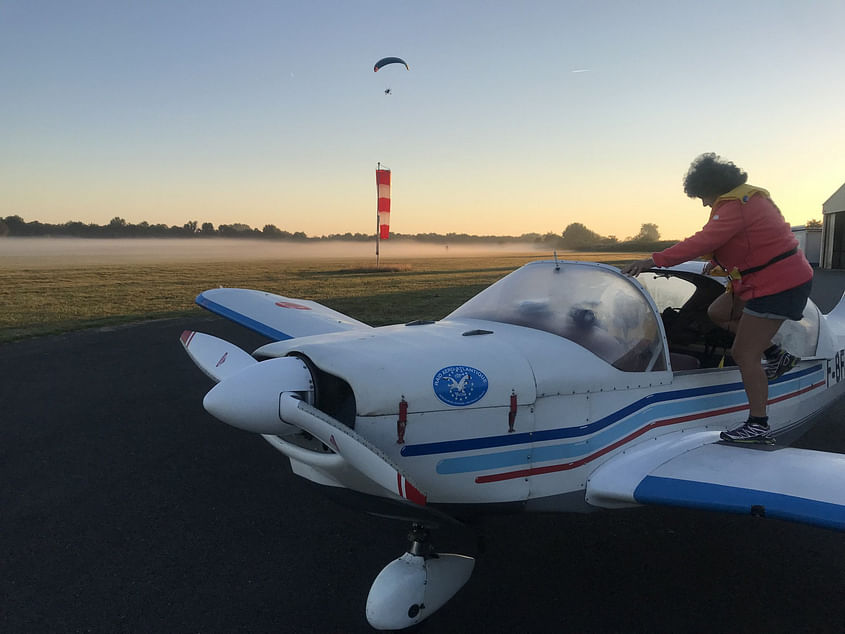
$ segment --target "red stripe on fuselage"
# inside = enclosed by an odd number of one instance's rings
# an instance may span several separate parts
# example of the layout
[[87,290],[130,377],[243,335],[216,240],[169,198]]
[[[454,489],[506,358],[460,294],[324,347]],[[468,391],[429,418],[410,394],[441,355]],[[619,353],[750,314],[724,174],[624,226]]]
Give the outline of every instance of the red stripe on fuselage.
[[[503,473],[480,476],[475,479],[476,483],[489,483],[574,469],[590,462],[623,445],[645,433],[653,429],[704,418],[712,417],[749,409],[749,405],[745,404],[724,409],[672,418],[654,422],[607,446],[595,453],[584,457],[576,461]],[[797,391],[768,401],[768,404],[779,402],[807,392],[822,386],[826,383],[823,381]]]
[[783,401],[793,397],[799,395],[803,394],[817,388],[825,385],[825,381],[821,381],[821,382],[814,384],[790,394],[784,395],[780,397],[773,399],[768,400],[766,404],[771,404]]

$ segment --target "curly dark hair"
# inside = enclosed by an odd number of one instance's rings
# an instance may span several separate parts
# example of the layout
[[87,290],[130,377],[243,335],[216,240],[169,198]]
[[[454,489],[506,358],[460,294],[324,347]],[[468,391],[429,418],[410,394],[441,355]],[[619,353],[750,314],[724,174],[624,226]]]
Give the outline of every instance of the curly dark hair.
[[724,160],[717,154],[710,152],[696,157],[691,164],[684,178],[684,192],[691,198],[715,198],[747,182],[747,173],[731,162]]

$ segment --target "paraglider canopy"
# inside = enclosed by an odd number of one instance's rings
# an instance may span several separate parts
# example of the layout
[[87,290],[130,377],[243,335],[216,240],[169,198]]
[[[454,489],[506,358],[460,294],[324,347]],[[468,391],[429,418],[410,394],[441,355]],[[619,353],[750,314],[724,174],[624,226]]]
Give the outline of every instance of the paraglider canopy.
[[398,57],[386,57],[381,59],[375,64],[374,68],[374,72],[378,72],[379,69],[386,65],[391,64],[398,63],[404,65],[407,70],[409,70],[408,64],[402,59]]

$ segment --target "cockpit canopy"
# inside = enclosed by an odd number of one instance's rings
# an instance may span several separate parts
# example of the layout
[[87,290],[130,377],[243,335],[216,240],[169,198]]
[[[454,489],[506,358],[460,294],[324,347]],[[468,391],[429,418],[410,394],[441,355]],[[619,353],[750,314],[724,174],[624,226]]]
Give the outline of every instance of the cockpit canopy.
[[[644,272],[634,281],[608,265],[574,261],[548,262],[529,263],[480,293],[449,315],[447,319],[474,318],[524,326],[552,333],[579,344],[619,370],[634,372],[666,370],[669,364],[674,371],[713,368],[735,364],[729,355],[734,335],[716,326],[706,314],[710,303],[725,292],[725,281],[701,274],[703,262],[688,262],[674,267]],[[800,321],[785,321],[773,341],[804,358],[815,355],[819,344],[820,312],[810,299]]]
[[589,350],[619,370],[631,372],[666,370],[664,343],[655,309],[639,287],[613,267],[593,263],[563,262],[537,262],[528,264],[495,283],[450,314],[447,319],[481,319],[528,327],[559,335]]

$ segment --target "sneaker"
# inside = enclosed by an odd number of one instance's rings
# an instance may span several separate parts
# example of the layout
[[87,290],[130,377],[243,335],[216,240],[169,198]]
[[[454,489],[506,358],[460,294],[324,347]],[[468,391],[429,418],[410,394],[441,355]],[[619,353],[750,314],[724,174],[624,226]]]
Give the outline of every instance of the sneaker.
[[720,437],[724,441],[740,443],[765,443],[770,444],[774,442],[774,439],[768,436],[770,429],[768,425],[763,425],[747,422],[734,430],[721,432]]
[[769,382],[779,377],[796,366],[800,358],[785,351],[781,350],[777,356],[772,359],[767,361],[765,365],[765,372]]

